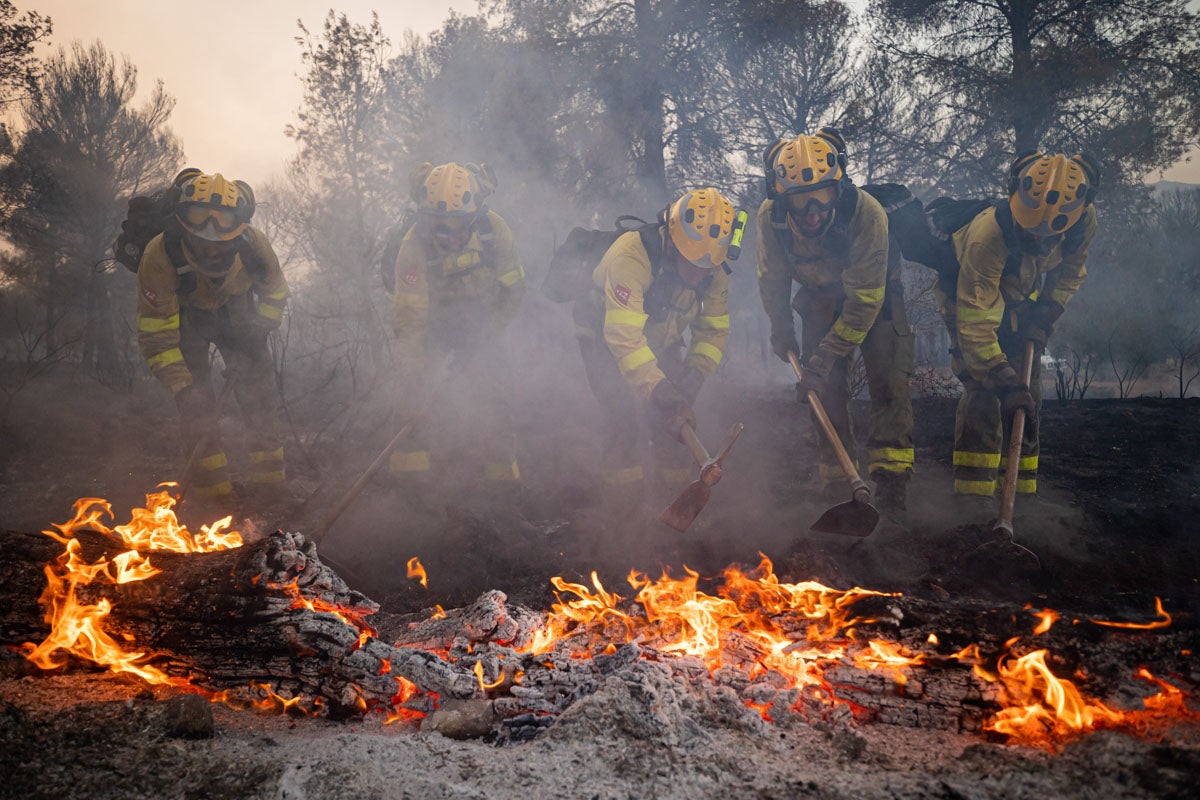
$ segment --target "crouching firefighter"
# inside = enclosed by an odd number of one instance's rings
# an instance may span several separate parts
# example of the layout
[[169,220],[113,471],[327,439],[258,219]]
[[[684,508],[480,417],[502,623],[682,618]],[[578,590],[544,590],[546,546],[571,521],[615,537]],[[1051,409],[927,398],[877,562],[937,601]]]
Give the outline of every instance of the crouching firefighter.
[[[730,270],[727,259],[737,259],[747,214],[737,211],[714,187],[689,191],[659,214],[658,221],[619,235],[592,271],[592,289],[575,303],[574,314],[577,336],[589,385],[601,406],[607,439],[602,462],[602,479],[608,486],[639,485],[644,477],[641,455],[643,410],[649,413],[650,439],[658,479],[669,488],[681,487],[695,475],[690,455],[682,445],[682,425],[697,426],[693,405],[705,378],[718,368],[729,337],[728,291]],[[684,334],[690,329],[690,340],[685,347]]]
[[[486,201],[496,188],[496,176],[487,165],[447,163],[435,167],[426,161],[412,175],[412,194],[417,210],[416,221],[404,236],[396,257],[392,313],[402,390],[397,396],[394,422],[397,427],[418,416],[413,432],[390,456],[389,467],[394,477],[419,480],[432,470],[431,448],[435,443],[444,450],[446,438],[464,419],[479,424],[483,438],[469,449],[480,454],[482,479],[501,490],[521,480],[512,427],[512,369],[502,333],[519,312],[525,289],[525,276],[509,226],[501,216],[487,207]],[[428,385],[432,368],[453,353],[457,378],[470,382],[466,391],[430,396],[442,387]]]
[[[853,436],[848,407],[854,352],[861,350],[871,402],[868,430],[868,473],[877,484],[876,499],[882,508],[896,512],[906,510],[907,485],[914,465],[913,420],[909,383],[913,365],[913,336],[905,314],[897,248],[890,246],[887,215],[874,197],[857,189],[846,175],[845,143],[835,130],[822,128],[815,134],[775,142],[764,153],[767,196],[758,213],[759,258],[758,279],[761,299],[771,325],[770,341],[773,352],[787,363],[790,352],[799,354],[804,378],[796,389],[801,402],[815,390],[847,449],[853,454]],[[819,477],[822,490],[841,495],[846,477],[829,442],[820,437]],[[796,339],[793,309],[802,319],[802,350]]]
[[[1026,417],[1016,490],[1025,496],[1037,492],[1041,393],[1040,356],[1057,320],[1086,277],[1085,261],[1097,224],[1093,200],[1101,180],[1098,165],[1087,156],[1044,155],[1036,152],[1019,155],[1009,171],[1008,198],[989,207],[951,235],[960,270],[951,296],[938,287],[939,305],[950,334],[952,366],[965,388],[957,408],[953,461],[955,493],[962,505],[989,514],[993,507],[993,496],[1002,485],[997,472],[1007,468],[1005,456],[1013,412],[1023,407]],[[1035,343],[1030,387],[1022,381],[1025,342]]]
[[180,414],[185,452],[189,456],[202,438],[205,444],[189,476],[192,497],[218,498],[230,495],[233,489],[218,426],[219,408],[210,382],[210,345],[218,347],[247,423],[250,467],[248,481],[253,489],[281,484],[285,478],[281,401],[267,336],[280,327],[290,290],[266,234],[248,224],[256,206],[250,185],[190,168],[175,179],[179,199],[162,232],[147,243],[137,268],[139,349],[154,374],[172,392]]

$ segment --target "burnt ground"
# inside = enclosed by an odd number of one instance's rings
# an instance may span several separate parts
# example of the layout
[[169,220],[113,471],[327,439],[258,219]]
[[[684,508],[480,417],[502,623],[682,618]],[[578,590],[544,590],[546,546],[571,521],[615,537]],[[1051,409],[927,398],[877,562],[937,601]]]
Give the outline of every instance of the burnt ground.
[[[523,489],[499,494],[455,481],[413,489],[376,481],[330,532],[321,550],[360,589],[383,604],[381,618],[463,603],[494,587],[526,606],[548,608],[552,574],[583,582],[594,568],[608,588],[620,592],[631,567],[653,574],[687,564],[709,578],[733,561],[752,565],[765,552],[785,580],[817,579],[840,588],[856,584],[943,600],[974,598],[1131,619],[1149,618],[1157,595],[1175,618],[1174,635],[1196,641],[1200,580],[1200,401],[1149,399],[1048,404],[1043,412],[1042,495],[1017,507],[1016,538],[1041,556],[1040,571],[1004,550],[971,555],[989,526],[969,524],[952,506],[950,479],[954,400],[917,401],[917,460],[908,516],[861,540],[811,533],[807,528],[829,503],[811,490],[815,466],[810,427],[783,386],[747,391],[718,383],[701,404],[702,438],[711,448],[733,420],[747,424],[708,506],[686,535],[678,535],[654,520],[672,494],[652,487],[640,497],[605,497],[595,468],[602,436],[573,397],[551,398],[554,413],[521,419]],[[1190,797],[1200,774],[1200,741],[1192,728],[1157,743],[1108,732],[1083,737],[1056,754],[955,734],[871,725],[752,730],[710,727],[696,737],[647,733],[622,722],[623,695],[604,695],[530,744],[497,748],[364,720],[355,724],[261,716],[217,707],[215,736],[194,741],[178,738],[163,723],[166,695],[82,669],[59,676],[27,675],[22,659],[0,658],[1,797],[450,797],[710,797]],[[119,517],[177,465],[173,420],[154,391],[114,396],[91,384],[54,386],[53,400],[26,395],[0,436],[0,527],[31,531],[68,518],[74,498],[90,495],[112,499]],[[248,498],[236,508],[206,508],[189,501],[180,515],[193,526],[232,511],[243,528],[310,530],[387,438],[365,422],[312,448],[312,463],[293,458],[293,480],[283,496]],[[416,554],[430,573],[428,590],[405,578],[405,561]],[[574,410],[577,427],[540,425],[539,418],[567,419]]]

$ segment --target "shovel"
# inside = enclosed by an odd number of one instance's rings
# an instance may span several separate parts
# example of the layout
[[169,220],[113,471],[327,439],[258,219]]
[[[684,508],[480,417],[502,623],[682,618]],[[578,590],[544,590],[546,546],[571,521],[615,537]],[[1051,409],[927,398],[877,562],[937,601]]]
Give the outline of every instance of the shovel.
[[708,502],[712,488],[722,477],[722,463],[744,428],[743,423],[735,423],[729,431],[719,455],[714,458],[710,456],[696,435],[694,429],[685,423],[682,427],[681,435],[700,469],[699,478],[684,489],[681,493],[659,517],[662,522],[679,532],[685,532]]
[[[1000,514],[992,529],[994,542],[987,542],[976,551],[995,545],[1013,547],[1032,558],[1040,570],[1041,562],[1037,555],[1014,540],[1013,521],[1016,489],[1023,435],[1026,419],[1026,409],[1020,408],[1014,411],[1007,458],[1007,464],[1000,506]],[[1029,388],[1032,378],[1032,371],[1035,355],[1033,341],[1026,341],[1025,360],[1022,377],[1024,386]]]
[[[809,390],[807,399],[829,443],[833,447],[840,465],[849,483],[852,494],[852,500],[831,507],[810,527],[813,531],[860,537],[866,537],[872,533],[881,517],[878,511],[871,503],[872,497],[868,484],[861,479],[816,393]],[[787,355],[798,381],[802,379],[802,373],[797,354],[791,350]]]

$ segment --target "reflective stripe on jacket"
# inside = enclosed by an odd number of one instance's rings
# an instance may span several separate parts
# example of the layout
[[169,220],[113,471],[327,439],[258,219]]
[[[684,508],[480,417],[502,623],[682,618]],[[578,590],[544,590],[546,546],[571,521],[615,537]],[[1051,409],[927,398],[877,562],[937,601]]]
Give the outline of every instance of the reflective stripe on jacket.
[[[594,284],[604,295],[604,338],[625,379],[638,395],[649,398],[651,389],[666,377],[657,363],[656,350],[680,345],[684,331],[690,328],[690,343],[684,363],[708,375],[715,371],[723,357],[729,334],[728,292],[729,276],[722,270],[715,270],[707,289],[698,302],[695,290],[682,284],[671,267],[664,265],[656,276],[649,256],[638,232],[628,232],[619,237],[609,249],[593,273]],[[674,282],[662,308],[645,308],[646,294],[657,281]]]
[[[256,300],[254,318],[231,322],[256,325],[266,330],[275,330],[280,326],[289,294],[289,288],[276,256],[264,233],[249,226],[244,235],[262,267],[262,276],[255,275],[245,267],[240,254],[235,256],[232,268],[220,279],[209,278],[198,271],[191,272],[195,277],[195,289],[185,294],[179,292],[180,278],[166,248],[163,235],[156,236],[146,247],[137,274],[138,303],[137,308],[139,350],[154,374],[174,393],[190,384],[192,379],[179,348],[180,307],[186,306],[210,312],[219,310],[236,298],[251,292]],[[183,253],[190,265],[192,261],[184,245]]]
[[486,243],[477,231],[472,234],[463,250],[455,254],[439,253],[424,220],[420,220],[405,234],[395,264],[395,290],[392,297],[391,318],[403,370],[418,369],[424,362],[424,341],[431,311],[480,315],[493,313],[496,332],[503,329],[519,312],[525,289],[525,273],[517,254],[511,229],[499,214],[489,210],[488,217],[491,229],[491,241]]
[[1064,255],[1061,243],[1044,256],[1024,255],[1016,272],[1004,273],[1008,252],[994,207],[984,211],[952,236],[960,267],[953,316],[956,320],[957,337],[963,360],[972,378],[983,383],[992,369],[1007,360],[998,343],[997,330],[1004,319],[1006,307],[1043,297],[1065,307],[1087,277],[1085,264],[1089,247],[1097,226],[1095,208],[1090,206],[1078,224],[1084,226],[1081,246]]
[[[758,275],[760,296],[774,331],[793,331],[791,296],[793,281],[800,284],[801,291],[826,292],[841,290],[844,299],[841,312],[818,348],[832,358],[846,356],[865,339],[883,304],[887,279],[888,237],[887,216],[877,200],[865,192],[859,191],[854,213],[848,225],[839,225],[836,218],[823,235],[812,238],[802,236],[789,224],[787,234],[791,236],[791,254],[787,252],[780,241],[771,219],[774,200],[767,199],[760,207],[757,218],[758,248]],[[846,236],[849,244],[842,253],[832,251],[831,237]]]

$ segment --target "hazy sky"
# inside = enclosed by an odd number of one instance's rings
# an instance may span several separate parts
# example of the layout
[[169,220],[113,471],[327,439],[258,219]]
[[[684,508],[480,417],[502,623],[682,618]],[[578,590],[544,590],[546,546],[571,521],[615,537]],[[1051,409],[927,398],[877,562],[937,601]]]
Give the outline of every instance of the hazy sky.
[[200,0],[184,3],[162,0],[15,0],[19,10],[35,10],[53,18],[52,41],[42,54],[76,39],[100,39],[110,51],[127,56],[138,69],[139,89],[145,92],[159,78],[177,102],[169,124],[182,141],[189,164],[256,183],[282,170],[285,160],[294,153],[295,143],[283,135],[284,126],[292,122],[301,97],[298,19],[318,35],[330,7],[347,14],[353,23],[368,24],[372,10],[378,10],[383,29],[397,48],[406,28],[423,35],[437,28],[452,9],[461,13],[475,13],[476,0]]
[[[294,151],[294,143],[282,134],[300,102],[301,86],[297,74],[301,68],[296,21],[301,19],[311,31],[318,32],[331,5],[357,23],[366,24],[376,8],[385,32],[397,44],[407,28],[423,35],[437,28],[451,10],[471,14],[478,8],[475,0],[199,0],[186,3],[157,0],[17,0],[18,10],[36,10],[52,17],[54,26],[51,47],[99,37],[110,51],[126,55],[139,70],[139,84],[144,90],[160,78],[177,102],[170,124],[183,143],[189,164],[256,182],[281,171],[285,161]],[[1193,152],[1192,163],[1178,165],[1162,177],[1200,184],[1200,153]]]

